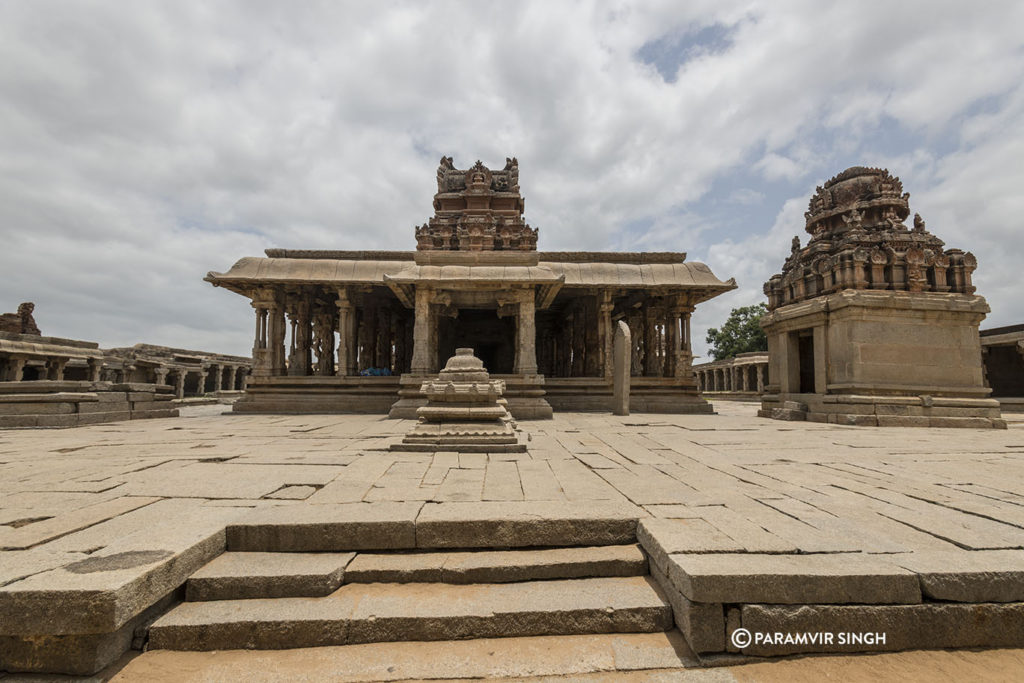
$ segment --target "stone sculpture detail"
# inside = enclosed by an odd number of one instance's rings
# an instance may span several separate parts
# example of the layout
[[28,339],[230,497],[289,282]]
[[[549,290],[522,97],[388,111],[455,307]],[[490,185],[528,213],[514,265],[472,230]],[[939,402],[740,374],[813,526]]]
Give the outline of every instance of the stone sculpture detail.
[[527,446],[518,442],[506,401],[502,397],[505,387],[504,380],[491,380],[481,360],[474,356],[473,349],[460,347],[435,379],[428,379],[422,383],[420,391],[428,400],[428,404],[417,409],[418,423],[404,438],[402,442],[391,446],[392,450],[486,452],[524,452]]
[[805,228],[812,238],[802,249],[797,238],[793,240],[792,251],[780,274],[773,275],[764,286],[770,311],[789,304],[846,289],[866,289],[973,294],[975,290],[970,278],[977,265],[974,256],[957,249],[943,250],[944,242],[926,230],[926,224],[919,214],[914,214],[912,230],[902,222],[909,216],[908,193],[903,192],[902,182],[885,169],[853,167],[837,175],[818,188],[809,203]]
[[479,161],[469,170],[459,170],[454,167],[451,157],[442,157],[437,173],[438,191],[434,198],[435,214],[426,225],[416,228],[417,250],[425,251],[536,251],[538,231],[525,223],[523,217],[524,201],[519,192],[517,159],[507,158],[504,169],[495,171],[487,168]]

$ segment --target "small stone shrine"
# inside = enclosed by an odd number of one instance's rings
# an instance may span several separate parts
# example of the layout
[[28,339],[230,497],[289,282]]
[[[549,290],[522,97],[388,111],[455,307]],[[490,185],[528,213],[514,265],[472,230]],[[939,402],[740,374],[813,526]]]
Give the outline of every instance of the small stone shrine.
[[518,442],[506,401],[501,398],[505,388],[504,380],[491,380],[481,360],[474,356],[472,348],[459,348],[436,379],[428,379],[421,384],[420,392],[427,398],[427,404],[416,410],[419,422],[404,438],[401,444],[392,444],[391,450],[486,452],[524,452],[527,446]]
[[927,230],[924,219],[915,213],[912,228],[904,224],[911,211],[901,181],[884,169],[851,167],[817,188],[805,216],[810,240],[804,247],[796,237],[782,271],[765,284],[769,313],[761,320],[769,342],[770,366],[760,416],[854,425],[1006,428],[996,400],[987,397],[991,390],[984,385],[978,326],[990,310],[984,298],[978,296],[970,278],[978,263],[972,253],[944,248],[944,242]]

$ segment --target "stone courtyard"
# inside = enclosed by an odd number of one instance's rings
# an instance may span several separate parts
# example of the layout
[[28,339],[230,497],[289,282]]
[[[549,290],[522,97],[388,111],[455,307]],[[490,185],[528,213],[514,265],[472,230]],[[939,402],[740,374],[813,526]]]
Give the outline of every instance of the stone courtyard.
[[[862,428],[758,419],[753,404],[716,402],[717,415],[556,413],[553,420],[518,423],[530,447],[526,453],[389,452],[413,422],[358,415],[221,415],[222,406],[195,407],[186,417],[89,426],[71,430],[25,430],[0,432],[0,658],[19,667],[90,674],[130,648],[150,647],[121,671],[122,680],[152,680],[159,670],[177,680],[222,680],[228,670],[277,666],[268,652],[219,653],[277,639],[269,648],[333,645],[286,655],[312,658],[341,678],[338,661],[350,661],[352,677],[407,678],[445,677],[568,675],[627,670],[670,672],[681,667],[732,664],[792,653],[1023,646],[1024,614],[1024,416],[1008,414],[1009,430]],[[287,598],[287,570],[262,581],[270,587],[251,614],[225,594],[200,603],[191,591],[231,591],[231,574],[253,584],[281,563],[264,555],[233,569],[222,564],[249,551],[337,559],[320,596]],[[883,631],[886,642],[848,647],[734,646],[728,635],[740,627],[753,631]],[[543,620],[558,610],[580,630],[559,630]],[[513,639],[459,641],[492,628]],[[432,623],[440,632],[416,638],[417,619]],[[725,669],[710,669],[709,680],[731,680]],[[593,613],[606,610],[614,623],[595,622]]]

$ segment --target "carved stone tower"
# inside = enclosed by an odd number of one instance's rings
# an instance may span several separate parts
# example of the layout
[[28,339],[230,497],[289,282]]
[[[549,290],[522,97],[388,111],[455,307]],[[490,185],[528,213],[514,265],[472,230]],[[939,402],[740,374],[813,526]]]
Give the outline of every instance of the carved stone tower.
[[469,170],[454,169],[451,157],[442,157],[437,174],[438,191],[434,198],[435,215],[424,225],[416,229],[417,251],[537,251],[537,230],[529,227],[523,220],[524,201],[519,192],[518,177],[518,163],[515,158],[507,159],[504,169],[497,171],[489,170],[479,161]]
[[978,263],[973,255],[958,249],[943,249],[945,243],[926,230],[925,220],[915,213],[911,229],[904,224],[911,211],[900,180],[883,169],[852,167],[817,188],[805,215],[810,241],[803,248],[796,236],[782,270],[765,284],[769,313],[761,321],[768,337],[772,383],[767,385],[760,415],[767,417],[862,425],[1004,427],[997,403],[984,385],[978,327],[990,307],[976,293],[970,277]]

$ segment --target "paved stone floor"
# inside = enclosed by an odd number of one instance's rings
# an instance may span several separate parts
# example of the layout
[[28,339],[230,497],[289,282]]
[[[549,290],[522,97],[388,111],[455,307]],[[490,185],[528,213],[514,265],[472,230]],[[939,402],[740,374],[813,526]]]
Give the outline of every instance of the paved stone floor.
[[685,553],[849,553],[916,571],[939,567],[968,567],[983,553],[988,567],[1002,562],[1018,580],[1024,570],[1024,415],[1008,415],[1010,430],[864,428],[756,419],[754,403],[719,402],[717,415],[689,416],[657,415],[557,414],[554,420],[520,423],[530,440],[527,454],[388,453],[387,446],[410,428],[410,422],[371,416],[222,416],[223,406],[190,407],[181,418],[114,423],[64,430],[0,430],[0,591],[66,579],[54,570],[98,554],[180,547],[210,528],[221,527],[256,508],[385,501],[415,503],[498,502],[513,515],[556,503],[614,502],[643,509],[638,515],[686,520]]

